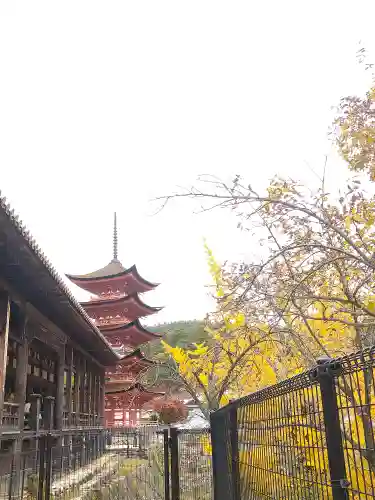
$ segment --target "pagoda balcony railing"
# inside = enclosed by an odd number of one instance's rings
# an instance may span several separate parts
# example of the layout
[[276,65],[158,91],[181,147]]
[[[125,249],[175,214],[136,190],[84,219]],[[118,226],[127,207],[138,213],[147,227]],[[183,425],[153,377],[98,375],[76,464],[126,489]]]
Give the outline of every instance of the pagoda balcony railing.
[[70,413],[64,410],[63,415],[63,428],[67,429],[72,428],[84,428],[101,427],[103,424],[103,418],[96,414],[80,413],[74,412]]
[[17,430],[19,429],[19,406],[17,403],[9,402],[4,402],[2,420],[2,424],[1,429],[3,432]]
[[121,326],[125,324],[130,323],[130,321],[127,317],[123,316],[118,316],[114,317],[100,317],[99,319],[95,319],[95,323],[100,327],[101,326],[109,326],[107,325],[116,326]]
[[136,378],[133,374],[129,372],[125,373],[115,373],[107,372],[106,375],[106,382],[119,381],[129,382],[133,382],[137,379]]
[[119,349],[123,348],[125,352],[125,348],[128,344],[129,346],[130,337],[128,336],[124,336],[122,339],[118,338],[108,337],[107,340],[113,348],[118,349]]
[[118,299],[126,296],[127,294],[123,292],[119,291],[114,291],[110,290],[110,291],[99,293],[101,294],[95,295],[91,295],[90,297],[90,301],[94,302],[95,301],[115,299]]

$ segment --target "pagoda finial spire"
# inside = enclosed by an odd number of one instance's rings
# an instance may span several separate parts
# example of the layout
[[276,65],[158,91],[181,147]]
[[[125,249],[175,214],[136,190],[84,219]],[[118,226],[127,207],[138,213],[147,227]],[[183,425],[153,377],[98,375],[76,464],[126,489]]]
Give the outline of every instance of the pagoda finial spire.
[[113,260],[116,261],[118,260],[118,245],[117,226],[117,215],[115,211],[114,213],[114,221],[113,240]]

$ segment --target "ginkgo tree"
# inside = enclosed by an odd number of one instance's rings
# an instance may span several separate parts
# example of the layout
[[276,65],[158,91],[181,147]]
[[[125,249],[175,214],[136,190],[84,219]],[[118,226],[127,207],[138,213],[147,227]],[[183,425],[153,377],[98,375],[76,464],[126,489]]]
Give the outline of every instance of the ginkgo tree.
[[[252,222],[264,232],[263,257],[255,262],[243,262],[222,270],[207,248],[209,264],[216,291],[217,310],[208,323],[209,341],[189,350],[164,346],[174,359],[179,375],[206,415],[231,399],[250,393],[314,366],[319,356],[338,357],[374,344],[375,294],[375,236],[374,231],[375,199],[365,193],[357,179],[352,179],[346,191],[336,202],[329,199],[322,186],[314,193],[290,181],[274,178],[264,196],[260,196],[236,177],[232,186],[218,185],[218,191],[213,197],[215,203],[238,211],[244,230],[250,229]],[[371,407],[375,402],[372,365],[356,373],[355,382],[343,380],[339,388],[340,403],[347,409],[342,429],[351,466],[348,474],[352,484],[360,491],[367,492],[375,482],[375,451]],[[305,434],[292,432],[274,433],[274,439],[299,448],[301,465],[313,478],[327,470],[328,464],[320,454],[307,451],[322,440],[322,424],[309,421],[307,417],[299,417],[298,425],[305,425]],[[242,458],[242,462],[262,460],[255,448]],[[316,394],[311,392],[308,396],[311,406],[317,405]],[[206,199],[212,199],[212,194],[206,193]],[[199,199],[204,191],[199,189]],[[191,196],[198,194],[193,189]]]
[[[326,192],[324,181],[314,191],[294,181],[274,178],[263,195],[236,176],[231,185],[210,179],[207,190],[200,186],[178,196],[188,196],[224,209],[229,208],[238,214],[240,230],[260,233],[258,242],[262,244],[262,256],[254,262],[241,262],[222,269],[207,248],[210,268],[216,291],[217,310],[208,323],[209,341],[190,350],[179,349],[164,345],[167,352],[174,358],[179,375],[206,415],[231,399],[254,391],[312,367],[319,356],[337,357],[374,345],[375,339],[375,197],[364,190],[360,180],[354,173],[349,180],[345,191],[334,197]],[[352,379],[342,378],[338,386],[340,403],[346,409],[346,416],[341,423],[347,454],[348,475],[353,487],[366,494],[375,482],[375,444],[372,411],[375,400],[373,364],[369,363],[360,369]],[[301,449],[301,465],[318,476],[329,465],[318,453],[305,452],[322,439],[322,425],[307,421],[308,411],[305,420],[306,434],[284,432],[283,437]],[[357,167],[373,177],[370,157],[369,162]],[[241,460],[257,460],[254,451]],[[312,393],[308,396],[312,405],[317,405],[316,396]],[[344,129],[345,141],[350,134]],[[275,432],[274,440],[281,439]]]
[[[217,303],[217,310],[209,316],[206,327],[208,342],[196,344],[190,350],[179,347],[173,347],[163,342],[165,350],[174,360],[176,373],[207,418],[211,412],[226,404],[232,399],[248,393],[277,381],[279,372],[281,377],[286,375],[285,368],[288,360],[290,368],[297,369],[298,362],[296,354],[291,347],[282,341],[277,331],[265,321],[248,321],[244,312],[237,308],[236,297],[232,290],[233,285],[230,278],[217,263],[210,249],[206,244],[206,251]],[[283,364],[278,363],[279,356],[283,356]]]
[[[375,180],[375,85],[362,97],[348,97],[341,101],[336,122],[336,144],[349,169],[347,187],[336,195],[327,193],[324,177],[315,189],[292,180],[275,177],[261,194],[237,175],[230,184],[214,178],[201,178],[198,186],[165,198],[165,204],[170,198],[188,197],[198,201],[206,209],[228,209],[237,215],[239,229],[255,235],[250,243],[261,247],[259,258],[222,267],[217,264],[210,250],[206,249],[215,290],[217,309],[208,322],[209,341],[190,350],[164,347],[175,360],[177,372],[207,415],[230,399],[250,393],[314,366],[318,357],[324,355],[334,358],[375,345],[375,198],[371,182]],[[375,481],[375,443],[373,427],[375,399],[374,365],[370,354],[352,377],[342,376],[337,386],[339,403],[346,410],[341,422],[349,479],[353,489],[359,492],[354,498],[361,498],[373,492]],[[320,475],[328,466],[322,454],[306,452],[322,439],[322,423],[310,421],[308,411],[302,408],[294,427],[302,426],[306,431],[302,433],[291,429],[281,435],[275,428],[269,442],[286,441],[301,450],[298,467],[304,467],[311,477]],[[240,458],[243,464],[265,460],[263,455],[256,456],[256,447]],[[311,408],[318,406],[317,395],[310,391],[306,396]],[[276,402],[268,411],[283,414]],[[265,492],[272,486],[265,474]],[[300,497],[308,498],[305,491]]]

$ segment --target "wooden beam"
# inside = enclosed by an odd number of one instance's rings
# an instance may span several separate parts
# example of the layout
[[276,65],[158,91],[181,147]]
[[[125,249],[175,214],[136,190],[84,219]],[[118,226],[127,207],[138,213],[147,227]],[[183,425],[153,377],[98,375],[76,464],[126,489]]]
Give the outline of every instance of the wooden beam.
[[87,399],[86,386],[85,381],[86,383],[86,372],[87,374],[86,365],[87,361],[86,358],[82,358],[81,373],[81,387],[82,403],[81,410],[83,414],[87,414]]
[[93,368],[91,364],[87,363],[86,365],[88,381],[88,414],[90,415],[90,419],[94,412],[93,409],[94,392],[93,389],[93,374],[92,372]]
[[4,403],[4,394],[6,374],[7,361],[8,339],[9,334],[10,312],[10,301],[9,296],[7,292],[1,292],[0,295],[0,420],[0,425],[2,420],[3,407]]
[[57,385],[55,407],[55,416],[56,428],[60,431],[63,427],[64,395],[65,361],[65,348],[60,354],[58,358],[58,362],[56,374],[57,378]]
[[69,343],[71,346],[93,362],[96,366],[102,367],[103,365],[97,360],[88,352],[82,347],[70,336],[68,332],[64,332],[57,326],[51,321],[47,318],[31,304],[27,303],[26,305],[28,317],[32,319],[44,326],[47,330],[52,332],[60,339],[62,343]]
[[21,331],[19,335],[21,339],[21,344],[18,345],[17,352],[17,363],[16,370],[15,389],[16,401],[19,406],[19,428],[24,429],[24,421],[27,380],[27,373],[29,349],[29,343],[30,341],[27,334],[27,319],[23,312],[22,324],[21,322],[20,327]]
[[102,425],[106,426],[105,425],[105,375],[104,371],[103,369],[99,375],[99,404],[98,413],[100,418],[104,420]]
[[10,296],[12,297],[12,301],[18,305],[22,311],[25,311],[26,315],[31,322],[39,323],[48,330],[52,332],[62,340],[65,337],[64,343],[68,340],[71,345],[94,363],[98,367],[102,368],[104,365],[94,357],[76,342],[69,333],[64,332],[30,303],[26,301],[22,295],[7,281],[4,278],[0,277],[0,288],[8,291]]
[[94,374],[93,393],[93,413],[98,416],[99,416],[98,407],[98,399],[99,395],[98,386],[99,376],[97,370],[94,370]]
[[73,396],[74,404],[74,409],[76,421],[75,420],[74,424],[78,425],[79,421],[80,407],[79,409],[80,400],[79,395],[80,373],[80,361],[76,351],[74,350],[73,352],[75,369],[74,376],[74,392]]
[[33,322],[42,326],[51,334],[55,337],[57,342],[64,345],[67,341],[67,335],[59,328],[52,322],[48,319],[31,304],[26,302],[26,311],[29,318]]
[[8,293],[12,298],[12,302],[16,303],[20,308],[21,310],[25,310],[26,302],[20,294],[15,290],[13,286],[1,277],[0,278],[0,288]]
[[72,401],[73,397],[72,388],[73,361],[73,350],[70,346],[66,346],[66,353],[68,353],[68,357],[66,357],[67,374],[66,403],[66,410],[68,413],[68,427],[71,427],[72,423],[72,415],[71,417],[72,409]]

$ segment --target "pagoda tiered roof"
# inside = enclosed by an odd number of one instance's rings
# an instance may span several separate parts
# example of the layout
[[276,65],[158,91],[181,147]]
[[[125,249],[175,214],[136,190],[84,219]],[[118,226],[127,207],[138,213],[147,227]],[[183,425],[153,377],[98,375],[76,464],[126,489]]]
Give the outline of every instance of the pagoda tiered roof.
[[113,366],[106,371],[107,379],[105,386],[106,402],[115,407],[123,408],[131,406],[140,408],[145,403],[162,394],[149,391],[139,384],[134,382],[142,370],[156,363],[151,360],[147,359],[138,347],[145,343],[161,337],[161,335],[149,331],[140,324],[139,318],[158,312],[163,308],[149,306],[142,301],[138,294],[154,289],[157,285],[150,282],[141,277],[135,265],[126,269],[118,259],[117,246],[117,221],[115,213],[114,222],[113,245],[113,257],[109,264],[99,270],[83,275],[66,275],[73,283],[89,292],[93,295],[89,301],[81,302],[82,307],[95,324],[112,348],[118,353],[127,353]]
[[85,309],[89,316],[96,320],[103,319],[102,323],[108,322],[116,320],[116,318],[126,324],[136,320],[136,319],[152,314],[161,310],[163,308],[149,306],[142,301],[137,294],[135,294],[112,299],[99,299],[86,302],[81,302],[81,306]]
[[110,400],[113,405],[122,408],[128,406],[137,407],[141,408],[145,404],[156,397],[165,395],[160,392],[155,392],[147,390],[144,386],[138,383],[136,383],[125,389],[115,389],[111,391],[106,390],[107,401]]
[[137,347],[140,345],[150,341],[156,340],[161,337],[161,334],[152,332],[143,327],[138,319],[127,324],[119,323],[106,323],[108,324],[103,323],[99,326],[102,333],[111,344],[126,344],[133,347]]
[[106,383],[106,392],[111,392],[114,390],[125,390],[134,383],[134,378],[143,370],[155,364],[155,362],[145,357],[143,353],[138,349],[124,356],[116,366],[108,369],[106,373],[107,378]]
[[115,392],[117,393],[121,391],[125,391],[134,384],[134,377],[128,376],[130,377],[116,378],[115,376],[111,376],[111,378],[105,382],[105,393],[107,394],[111,394]]
[[156,362],[147,358],[139,348],[121,358],[118,364],[122,366],[127,365],[134,364],[134,363],[142,365],[147,365],[147,366],[156,364]]
[[104,291],[106,292],[110,290],[128,295],[132,295],[135,293],[143,293],[152,290],[159,285],[145,280],[139,273],[135,265],[126,269],[118,259],[114,257],[111,262],[104,267],[100,269],[90,273],[82,275],[74,275],[68,274],[66,275],[73,283],[89,292],[98,295]]
[[157,364],[157,362],[150,359],[146,357],[142,351],[139,348],[130,352],[118,360],[117,364],[113,367],[108,369],[108,373],[111,374],[116,373],[120,373],[129,369],[134,369],[134,367],[143,368],[153,365]]

